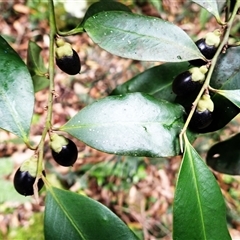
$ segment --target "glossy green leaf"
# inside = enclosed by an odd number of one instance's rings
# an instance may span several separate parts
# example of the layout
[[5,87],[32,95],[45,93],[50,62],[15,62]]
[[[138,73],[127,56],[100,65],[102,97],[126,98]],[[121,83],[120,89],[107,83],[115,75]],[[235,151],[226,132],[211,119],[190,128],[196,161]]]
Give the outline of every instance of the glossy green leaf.
[[44,65],[43,58],[42,60],[41,54],[42,48],[35,43],[36,42],[29,41],[28,47],[27,58],[27,66],[29,70],[33,80],[34,90],[36,92],[41,90],[49,86],[49,80],[46,76],[47,70]]
[[240,89],[240,67],[239,69],[240,63],[240,47],[233,47],[228,49],[227,49],[226,53],[221,54],[218,60],[211,79],[211,86],[217,89],[228,90],[233,90]]
[[223,9],[226,4],[227,1],[223,0],[216,0],[218,5],[218,9],[219,13],[221,13]]
[[105,152],[123,155],[162,157],[178,155],[180,151],[179,146],[178,136],[184,124],[183,116],[184,112],[183,107],[177,104],[173,104],[164,100],[157,100],[151,96],[140,93],[132,93],[130,94],[106,97],[87,106],[59,129],[68,133],[92,147]]
[[145,61],[155,61],[178,62],[186,61],[194,59],[204,58],[204,57],[189,36],[179,27],[171,23],[158,18],[120,11],[110,11],[106,12],[101,12],[87,19],[84,25],[85,30],[94,42],[98,44],[99,46],[113,54],[123,57]]
[[226,206],[219,187],[214,176],[198,154],[188,141],[186,141],[184,154],[177,182],[174,201],[173,214],[173,239],[180,240],[192,239],[203,240],[215,239],[222,240],[226,240],[231,239],[227,229],[226,218]]
[[130,229],[114,214],[106,207],[98,202],[85,196],[68,191],[55,188],[51,188],[47,193],[44,223],[44,232],[46,240],[51,240],[55,239],[62,240],[70,239],[83,240],[105,240],[109,239],[122,240],[136,240],[138,239]]
[[204,8],[212,14],[214,15],[217,20],[217,21],[221,22],[221,19],[219,13],[219,8],[217,0],[191,0]]
[[28,70],[26,66],[22,60],[19,56],[4,39],[0,35],[0,53],[1,57],[0,66],[0,82],[1,86],[0,93],[0,128],[4,129],[11,132],[15,134],[21,138],[26,142],[28,137],[31,121],[33,113],[34,101],[34,94],[32,80]]
[[111,94],[113,95],[129,93],[136,92],[142,92],[147,93],[153,95],[157,98],[165,99],[166,100],[172,102],[175,100],[176,95],[172,91],[172,82],[177,75],[185,71],[189,68],[189,64],[187,62],[177,63],[168,63],[162,64],[158,66],[153,67],[139,74],[116,88]]
[[209,166],[213,169],[219,172],[232,175],[240,175],[240,150],[239,146],[240,140],[240,134],[236,134],[236,135],[224,141],[220,142],[216,144],[211,147],[207,154],[206,161]]
[[101,0],[101,1],[93,3],[88,9],[82,21],[79,25],[78,27],[81,28],[83,27],[86,20],[90,17],[96,14],[97,13],[104,11],[124,11],[131,12],[131,10],[125,5],[119,2],[114,1],[110,0]]
[[217,90],[217,93],[222,95],[226,98],[230,100],[232,102],[238,107],[240,108],[240,91],[239,89],[237,90]]

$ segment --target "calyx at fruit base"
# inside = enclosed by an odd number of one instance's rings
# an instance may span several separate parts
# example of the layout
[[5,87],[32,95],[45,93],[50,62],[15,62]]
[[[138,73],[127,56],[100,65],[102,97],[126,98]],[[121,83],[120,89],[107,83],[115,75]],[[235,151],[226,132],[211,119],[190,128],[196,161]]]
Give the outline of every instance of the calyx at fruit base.
[[210,97],[210,95],[205,93],[204,95],[203,93],[203,95],[199,101],[197,105],[197,110],[200,112],[205,112],[203,111],[210,110],[208,111],[213,112],[214,108],[214,104]]
[[60,39],[56,39],[56,45],[57,47],[55,51],[56,55],[56,58],[61,59],[65,57],[69,57],[73,56],[73,51],[72,47],[70,43],[64,41],[63,39],[59,38]]
[[51,133],[50,140],[50,144],[51,150],[52,148],[55,152],[59,153],[62,149],[62,147],[68,145],[69,142],[68,141],[64,136],[61,136],[55,133],[53,133],[52,135]]
[[208,71],[208,68],[204,65],[205,66],[198,67],[194,67],[189,69],[189,71],[192,75],[191,78],[192,76],[192,81],[200,81],[200,82],[204,81],[206,72]]

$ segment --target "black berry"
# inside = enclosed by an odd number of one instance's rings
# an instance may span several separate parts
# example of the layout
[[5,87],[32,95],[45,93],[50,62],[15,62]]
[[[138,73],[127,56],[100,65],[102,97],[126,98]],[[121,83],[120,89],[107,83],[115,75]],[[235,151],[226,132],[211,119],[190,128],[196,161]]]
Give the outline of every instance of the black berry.
[[183,96],[189,93],[190,92],[194,91],[201,88],[202,84],[198,81],[192,81],[192,74],[188,71],[187,71],[178,75],[174,80],[172,86],[172,90],[175,94],[179,96]]
[[50,146],[51,146],[52,155],[55,161],[59,164],[66,167],[72,166],[76,161],[78,156],[78,151],[76,146],[75,143],[71,140],[62,136],[59,136],[55,134],[52,136],[51,137],[51,142]]
[[[195,42],[195,43],[203,55],[209,60],[211,60],[214,56],[217,50],[217,47],[213,46],[215,45],[210,45],[206,44],[206,39],[202,38]],[[201,66],[206,64],[208,63],[201,59],[195,59],[197,60],[192,60],[188,62],[194,66]]]
[[207,127],[211,124],[213,120],[213,116],[214,104],[210,97],[211,96],[207,93],[205,93],[201,98],[198,103],[195,111],[191,119],[189,126],[191,129],[197,131],[203,129]]
[[190,69],[189,70],[179,74],[174,80],[172,84],[172,90],[176,95],[181,96],[187,96],[192,93],[200,90],[205,79],[205,75],[207,71],[208,70],[206,66],[203,66],[199,68],[195,67]]
[[57,39],[56,42],[57,47],[56,50],[56,56],[55,58],[57,66],[64,72],[70,75],[74,75],[80,73],[81,68],[81,64],[80,59],[77,53],[73,48],[72,50],[71,44],[70,44],[66,42],[62,39]]
[[[202,38],[195,42],[196,45],[202,54],[207,60],[211,60],[214,56],[217,50],[220,43],[221,30],[217,29],[212,32],[208,32],[205,37],[206,38]],[[189,61],[192,65],[197,66],[201,66],[207,64],[205,63],[208,63],[201,59],[196,59],[198,60],[193,60]]]
[[207,110],[201,112],[201,111],[196,110],[193,115],[191,120],[189,126],[192,130],[198,130],[203,129],[207,127],[212,123],[213,119],[213,113],[211,111]]
[[[14,186],[17,192],[20,194],[25,196],[29,196],[34,194],[33,185],[35,181],[36,177],[37,176],[32,176],[29,171],[22,171],[20,167],[15,174],[14,179]],[[39,190],[43,187],[44,183],[42,179],[40,178],[37,183],[38,189]],[[43,170],[43,174],[45,175],[45,173]]]
[[72,56],[65,56],[61,58],[60,59],[56,58],[56,63],[59,68],[64,72],[70,75],[75,75],[79,73],[81,69],[81,66],[80,59],[77,53],[74,49],[72,49],[73,53]]

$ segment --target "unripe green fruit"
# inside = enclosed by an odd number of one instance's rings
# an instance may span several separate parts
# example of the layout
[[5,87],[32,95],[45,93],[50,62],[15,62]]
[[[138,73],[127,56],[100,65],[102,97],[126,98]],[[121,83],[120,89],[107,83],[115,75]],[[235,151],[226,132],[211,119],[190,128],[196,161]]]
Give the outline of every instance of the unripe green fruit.
[[201,89],[203,81],[205,80],[205,74],[207,71],[208,70],[206,66],[203,66],[200,68],[195,67],[190,69],[189,70],[179,74],[174,80],[172,84],[172,90],[176,95],[181,96],[186,96],[186,97],[190,94],[196,91]]
[[56,134],[52,134],[51,136],[51,140],[50,145],[52,151],[52,155],[55,161],[59,164],[66,167],[72,166],[76,161],[78,156],[78,151],[76,146],[74,142],[71,140],[62,136],[60,136]]
[[70,75],[74,75],[80,73],[81,68],[81,64],[80,59],[77,53],[73,48],[72,50],[71,44],[70,44],[66,42],[62,39],[57,39],[56,42],[57,47],[55,53],[56,51],[56,56],[55,58],[57,66],[64,72]]
[[[37,169],[37,162],[33,160],[35,159],[33,158],[30,159],[25,161],[22,165],[15,173],[13,183],[14,181],[14,186],[17,192],[22,195],[27,196],[33,195],[34,193],[33,185],[35,181],[36,177]],[[44,183],[42,179],[40,178],[37,183],[38,189],[39,190],[43,187]],[[42,171],[43,175],[45,175],[45,171]]]

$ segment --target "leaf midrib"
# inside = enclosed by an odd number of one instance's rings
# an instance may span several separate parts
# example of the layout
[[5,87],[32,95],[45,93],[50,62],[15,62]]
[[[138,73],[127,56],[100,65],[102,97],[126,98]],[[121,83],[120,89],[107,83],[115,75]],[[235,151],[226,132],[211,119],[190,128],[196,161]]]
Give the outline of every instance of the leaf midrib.
[[192,173],[193,178],[194,182],[194,186],[196,190],[196,196],[198,204],[198,207],[200,215],[201,223],[203,231],[204,237],[205,240],[207,240],[206,233],[206,231],[204,223],[204,216],[202,208],[202,203],[199,192],[200,192],[199,187],[198,181],[196,175],[197,175],[196,172],[194,162],[194,156],[192,155],[192,151],[195,151],[193,148],[191,152],[191,148],[190,144],[189,147],[187,149],[188,155],[191,156],[191,160],[190,161]]
[[[198,54],[196,55],[197,48],[196,51],[195,51],[190,48],[186,47],[186,45],[179,44],[178,45],[176,41],[172,41],[168,39],[170,38],[163,38],[164,35],[160,38],[153,35],[146,35],[131,31],[126,29],[126,30],[124,29],[113,27],[106,25],[101,24],[101,28],[102,26],[103,28],[115,31],[118,31],[122,33],[126,33],[139,36],[138,38],[143,38],[156,39],[156,41],[164,41],[165,44],[169,44],[170,47],[170,45],[177,46],[175,47],[180,49],[184,48],[185,49],[184,52],[193,53],[198,57],[200,57],[200,55]],[[93,16],[89,18],[88,19],[85,24],[89,21],[92,22],[96,29],[100,25],[96,25],[93,21],[97,19],[92,17],[95,17]],[[139,15],[135,14],[131,13],[131,15],[137,16]],[[157,19],[159,22],[159,19],[155,18],[153,19]],[[100,44],[101,44],[101,42],[97,43]],[[88,33],[90,32],[88,31],[87,31]],[[151,19],[153,18],[152,16]],[[132,40],[133,41],[136,39]],[[111,12],[113,12],[112,10]],[[140,14],[139,16],[141,16]],[[85,30],[87,30],[86,28]],[[158,43],[157,45],[159,45]]]
[[150,122],[148,121],[144,122],[126,121],[114,121],[102,123],[96,122],[98,123],[80,124],[76,124],[76,126],[73,122],[73,124],[70,123],[66,124],[70,126],[67,126],[63,125],[63,126],[59,128],[62,130],[72,129],[87,128],[97,128],[109,126],[120,126],[118,125],[126,126],[133,125],[138,126],[153,125],[158,125],[166,127],[170,127],[180,118],[178,118],[174,119],[171,123],[161,122],[163,121]]
[[58,199],[58,198],[55,193],[53,189],[51,188],[47,189],[49,190],[49,193],[51,193],[52,197],[56,202],[60,208],[64,213],[67,218],[71,223],[72,225],[83,239],[88,240],[82,235],[84,234],[80,231],[79,230],[76,223],[75,223],[74,219],[72,219],[69,213],[65,207],[61,203]]

